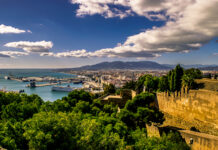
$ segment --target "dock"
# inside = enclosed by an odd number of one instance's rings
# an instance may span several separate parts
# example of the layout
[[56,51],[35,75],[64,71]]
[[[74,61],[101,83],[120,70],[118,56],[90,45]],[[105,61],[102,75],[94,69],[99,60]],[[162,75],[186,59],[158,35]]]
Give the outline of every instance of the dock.
[[13,80],[17,81],[22,82],[22,80],[17,78],[11,77],[10,76],[10,80]]
[[9,81],[10,80],[13,80],[21,82],[29,82],[33,81],[38,82],[72,82],[74,83],[75,81],[75,84],[83,83],[83,80],[80,78],[64,78],[60,79],[53,77],[21,77],[17,78],[19,77],[10,76],[5,76],[5,78],[7,77]]
[[[72,83],[77,84],[81,84],[83,83],[83,79],[79,78],[63,78],[61,79],[53,77],[19,77],[9,76],[5,76],[5,79],[8,80],[13,80],[21,82],[28,82],[30,83],[25,86],[28,87],[41,87],[57,85],[61,83],[61,84]],[[39,82],[45,82],[47,83],[39,84],[35,84]]]

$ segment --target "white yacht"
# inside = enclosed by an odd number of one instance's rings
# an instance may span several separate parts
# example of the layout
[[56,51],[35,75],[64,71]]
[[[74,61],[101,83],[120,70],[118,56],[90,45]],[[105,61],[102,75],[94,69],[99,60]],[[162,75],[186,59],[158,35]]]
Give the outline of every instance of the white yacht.
[[52,87],[52,91],[59,91],[66,92],[70,92],[76,89],[77,88],[71,87],[68,85],[67,87],[59,86],[54,86]]

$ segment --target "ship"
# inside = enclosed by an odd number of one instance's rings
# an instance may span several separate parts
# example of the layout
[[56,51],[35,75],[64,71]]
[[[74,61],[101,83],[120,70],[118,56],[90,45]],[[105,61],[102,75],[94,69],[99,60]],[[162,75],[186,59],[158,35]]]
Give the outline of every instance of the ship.
[[12,79],[8,76],[3,77],[6,79],[4,80],[8,80]]
[[34,88],[36,87],[36,82],[33,80],[31,80],[29,85],[27,85],[27,87]]
[[54,86],[52,87],[52,91],[57,91],[66,92],[70,92],[76,89],[77,88],[71,87],[68,85],[67,87],[59,86]]

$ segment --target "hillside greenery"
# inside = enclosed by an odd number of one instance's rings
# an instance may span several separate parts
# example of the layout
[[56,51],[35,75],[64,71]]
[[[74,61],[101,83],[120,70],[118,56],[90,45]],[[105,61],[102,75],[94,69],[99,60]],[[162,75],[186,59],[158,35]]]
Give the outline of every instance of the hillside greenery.
[[147,150],[158,149],[164,150],[173,149],[179,147],[182,149],[189,149],[189,147],[182,141],[180,136],[172,133],[159,138],[148,138],[146,132],[145,123],[149,123],[153,122],[161,124],[164,120],[163,112],[162,113],[150,105],[154,99],[155,95],[151,93],[142,93],[136,96],[133,100],[129,100],[124,108],[118,112],[117,106],[106,104],[107,105],[102,105],[99,100],[93,98],[91,94],[84,91],[73,91],[67,96],[53,102],[44,102],[41,98],[36,95],[32,95],[9,93],[0,93],[0,100],[1,110],[0,115],[1,119],[0,124],[0,146],[7,149],[59,149],[111,149],[149,149]]
[[186,70],[179,65],[178,64],[175,68],[175,69],[170,70],[167,75],[160,77],[156,77],[149,74],[139,77],[139,78],[136,82],[132,81],[126,83],[123,87],[123,89],[128,89],[135,90],[138,94],[144,91],[151,92],[155,92],[159,91],[164,92],[179,92],[183,89],[188,89],[186,90],[193,89],[197,89],[198,87],[197,82],[196,84],[195,79],[200,79],[203,77],[202,72],[198,69],[193,68],[187,69]]

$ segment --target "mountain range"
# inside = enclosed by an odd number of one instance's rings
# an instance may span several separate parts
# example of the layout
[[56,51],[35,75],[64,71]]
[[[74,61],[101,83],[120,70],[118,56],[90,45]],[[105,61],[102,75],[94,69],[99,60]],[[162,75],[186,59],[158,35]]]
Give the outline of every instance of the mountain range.
[[72,68],[72,70],[107,70],[116,69],[133,70],[143,70],[160,69],[170,69],[172,68],[155,62],[149,61],[145,61],[129,62],[115,61],[113,62],[104,62],[93,65],[89,65],[76,68]]
[[[96,64],[92,65],[88,65],[80,67],[75,68],[59,69],[57,70],[62,71],[67,71],[71,70],[75,71],[90,70],[121,70],[119,69],[128,70],[168,70],[172,69],[177,65],[164,64],[160,64],[156,62],[148,61],[139,61],[127,62],[119,61],[115,61],[113,62],[103,62]],[[197,64],[193,65],[180,65],[186,69],[191,68],[198,68],[202,70],[218,70],[218,65],[206,65]]]

